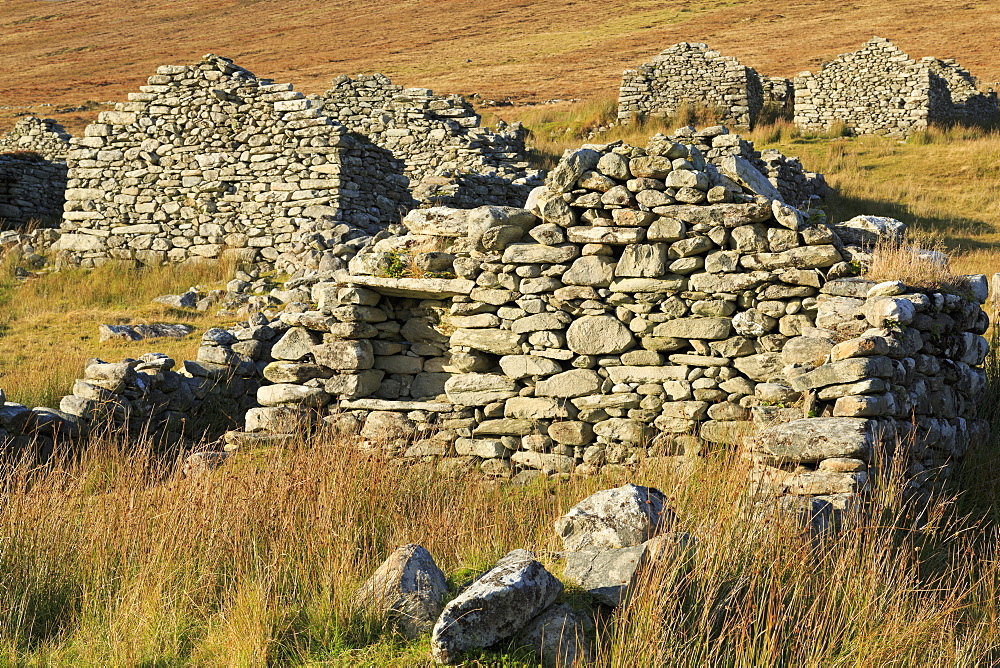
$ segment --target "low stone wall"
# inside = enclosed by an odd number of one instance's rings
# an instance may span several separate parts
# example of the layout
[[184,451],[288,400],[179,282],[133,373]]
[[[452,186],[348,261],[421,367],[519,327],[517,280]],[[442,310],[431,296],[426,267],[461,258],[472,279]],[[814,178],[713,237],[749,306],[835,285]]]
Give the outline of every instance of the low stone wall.
[[524,129],[518,124],[493,131],[480,126],[480,116],[460,95],[440,96],[425,88],[403,88],[379,73],[351,78],[343,75],[335,79],[331,88],[317,102],[324,113],[393,155],[404,163],[404,171],[418,200],[441,205],[472,207],[485,204],[500,205],[515,205],[523,202],[531,188],[541,183],[541,173],[529,169]]
[[927,58],[915,62],[888,40],[875,37],[856,52],[844,54],[824,65],[818,73],[804,72],[795,78],[795,124],[804,130],[824,131],[841,122],[857,134],[896,134],[904,136],[927,127],[930,123],[957,121],[987,123],[996,118],[997,98],[994,92],[983,93],[977,90],[972,75],[953,62]]
[[735,58],[723,56],[702,43],[681,42],[663,51],[649,63],[623,73],[618,104],[618,117],[623,123],[638,115],[673,115],[682,104],[698,104],[717,108],[723,115],[723,120],[740,127],[753,127],[765,99],[760,76],[752,69],[741,65]]

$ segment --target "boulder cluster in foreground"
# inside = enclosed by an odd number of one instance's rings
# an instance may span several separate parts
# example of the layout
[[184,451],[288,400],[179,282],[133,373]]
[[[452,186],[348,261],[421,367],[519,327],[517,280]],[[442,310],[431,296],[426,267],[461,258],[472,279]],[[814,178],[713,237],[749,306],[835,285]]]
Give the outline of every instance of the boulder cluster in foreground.
[[[558,601],[565,590],[562,582],[538,561],[532,552],[521,549],[511,551],[449,601],[447,581],[427,550],[418,545],[406,545],[395,550],[358,592],[357,600],[377,614],[385,614],[398,631],[412,638],[431,631],[431,657],[440,664],[458,663],[465,652],[496,646],[533,647],[544,666],[588,665],[593,659],[596,628],[593,611]],[[601,491],[580,502],[556,522],[556,532],[564,543],[565,580],[590,594],[594,603],[614,608],[625,602],[643,567],[676,559],[695,547],[692,537],[672,531],[676,521],[660,490],[628,484],[623,487]]]

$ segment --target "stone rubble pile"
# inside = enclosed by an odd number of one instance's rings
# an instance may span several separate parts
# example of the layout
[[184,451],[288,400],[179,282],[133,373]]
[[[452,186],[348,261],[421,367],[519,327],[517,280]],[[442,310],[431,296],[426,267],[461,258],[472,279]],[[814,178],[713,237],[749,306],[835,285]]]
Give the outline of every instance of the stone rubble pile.
[[643,570],[658,565],[667,569],[692,553],[695,543],[689,535],[670,531],[672,515],[660,490],[628,484],[620,488],[597,492],[578,504],[556,522],[556,530],[568,549],[558,557],[566,562],[564,578],[590,595],[593,605],[587,608],[560,601],[565,585],[542,565],[531,551],[519,549],[510,552],[446,603],[449,593],[446,579],[428,551],[417,544],[398,547],[355,594],[356,602],[388,620],[394,629],[412,638],[431,632],[431,659],[440,664],[456,664],[470,651],[507,646],[531,648],[543,666],[592,665],[595,659],[597,628],[595,617],[602,605],[612,608],[622,604],[633,593]]
[[214,438],[229,426],[241,421],[250,409],[256,405],[255,395],[262,382],[262,371],[269,358],[271,343],[283,331],[280,321],[269,326],[267,317],[257,313],[246,322],[228,329],[214,328],[204,332],[196,360],[178,363],[160,352],[112,364],[93,359],[87,366],[83,377],[73,385],[73,393],[62,398],[59,410],[84,431],[106,430],[146,436],[161,444],[197,442],[201,438]]
[[802,72],[794,80],[794,121],[800,129],[825,132],[840,122],[856,134],[883,134],[905,136],[937,122],[991,123],[998,113],[997,95],[994,91],[980,92],[973,77],[955,62],[926,57],[915,62],[887,39],[875,37],[857,51],[844,54],[823,66],[818,73]]

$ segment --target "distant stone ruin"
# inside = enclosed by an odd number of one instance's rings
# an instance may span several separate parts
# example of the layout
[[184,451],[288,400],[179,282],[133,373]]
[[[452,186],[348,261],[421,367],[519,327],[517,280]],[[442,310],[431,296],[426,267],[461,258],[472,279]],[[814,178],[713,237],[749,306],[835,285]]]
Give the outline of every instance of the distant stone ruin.
[[703,105],[717,109],[722,115],[722,121],[743,128],[753,127],[764,103],[764,92],[760,75],[751,68],[741,65],[735,58],[723,56],[703,43],[682,42],[663,51],[649,63],[623,73],[618,103],[618,119],[625,123],[636,116],[650,115],[654,116],[673,115],[684,104]]
[[915,62],[887,39],[875,37],[857,51],[845,54],[826,64],[816,73],[804,72],[794,79],[794,112],[796,125],[803,130],[825,131],[841,123],[856,134],[881,134],[905,136],[928,127],[932,123],[964,122],[969,123],[989,123],[996,118],[998,107],[997,95],[994,91],[980,92],[972,75],[953,61],[926,57]]
[[59,249],[70,263],[88,266],[110,259],[133,260],[150,264],[219,257],[224,249],[250,261],[274,262],[284,254],[303,252],[300,238],[323,249],[349,241],[354,230],[372,234],[396,222],[418,203],[410,179],[420,179],[424,198],[432,202],[467,203],[472,200],[501,204],[519,203],[541,177],[525,168],[522,130],[496,134],[478,126],[478,116],[455,98],[438,98],[422,88],[403,92],[383,78],[339,79],[326,98],[307,98],[287,85],[260,79],[226,59],[210,55],[194,66],[161,66],[147,84],[86,129],[84,137],[71,139],[68,188]]
[[402,88],[379,73],[352,78],[343,75],[335,79],[331,88],[318,101],[317,108],[352,131],[362,135],[404,162],[404,170],[415,198],[420,201],[449,206],[510,205],[522,202],[531,188],[541,183],[541,173],[529,169],[524,130],[519,123],[493,131],[480,126],[480,116],[460,95],[438,96],[426,88]]
[[69,150],[69,136],[59,124],[52,120],[27,116],[21,118],[9,132],[0,136],[0,220],[10,225],[23,226],[33,221],[46,225],[52,225],[58,222],[62,214],[67,177],[66,157]]

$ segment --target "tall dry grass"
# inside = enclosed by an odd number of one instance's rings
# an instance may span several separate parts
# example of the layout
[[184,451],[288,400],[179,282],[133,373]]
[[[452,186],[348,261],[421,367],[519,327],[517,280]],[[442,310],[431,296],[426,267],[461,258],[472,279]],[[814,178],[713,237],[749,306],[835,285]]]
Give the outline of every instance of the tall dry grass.
[[869,265],[863,268],[863,276],[874,281],[883,281],[898,280],[911,287],[935,290],[965,295],[969,294],[970,290],[966,277],[954,272],[946,254],[947,250],[940,239],[936,240],[917,234],[907,238],[893,239],[881,238],[871,250],[871,260]]
[[[427,666],[427,638],[406,642],[353,602],[352,593],[395,546],[415,541],[427,547],[456,587],[510,549],[530,547],[558,574],[552,521],[588,493],[628,481],[664,489],[680,514],[680,529],[696,537],[696,548],[649,571],[635,597],[626,606],[601,618],[597,665],[618,667],[733,665],[984,665],[996,660],[1000,639],[1000,562],[997,558],[995,516],[966,517],[953,512],[951,497],[936,497],[928,512],[916,513],[903,501],[906,479],[884,481],[876,509],[847,516],[843,529],[817,540],[757,512],[748,493],[745,461],[732,453],[716,452],[684,477],[654,464],[629,473],[520,486],[444,474],[433,464],[399,465],[357,451],[350,437],[321,434],[283,448],[244,453],[207,477],[182,481],[171,478],[172,464],[140,446],[107,440],[94,444],[77,460],[66,459],[40,470],[23,463],[3,469],[0,532],[0,655],[7,664],[86,665],[280,665]],[[486,651],[469,657],[469,665],[534,666],[524,653],[505,659]],[[585,596],[569,588],[566,597],[577,605],[587,605]]]

